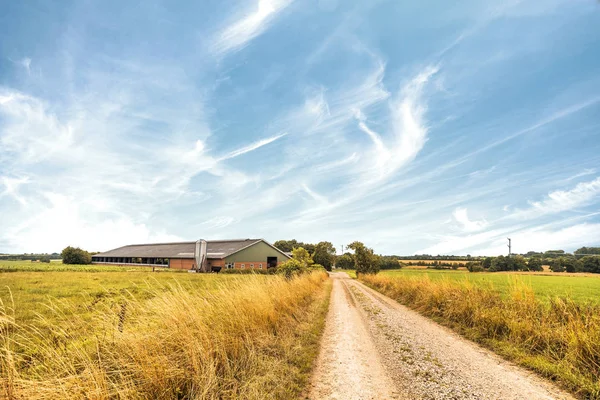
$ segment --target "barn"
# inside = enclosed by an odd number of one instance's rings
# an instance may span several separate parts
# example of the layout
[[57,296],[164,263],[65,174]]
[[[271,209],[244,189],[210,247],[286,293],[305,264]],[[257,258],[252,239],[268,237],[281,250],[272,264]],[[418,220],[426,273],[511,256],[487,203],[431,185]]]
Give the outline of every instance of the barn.
[[222,269],[253,269],[260,270],[275,267],[290,258],[289,256],[263,239],[236,239],[234,240],[217,240],[211,241],[201,240],[184,242],[128,245],[98,254],[92,255],[92,263],[113,265],[130,266],[168,267],[174,269],[181,269],[201,272],[218,271]]

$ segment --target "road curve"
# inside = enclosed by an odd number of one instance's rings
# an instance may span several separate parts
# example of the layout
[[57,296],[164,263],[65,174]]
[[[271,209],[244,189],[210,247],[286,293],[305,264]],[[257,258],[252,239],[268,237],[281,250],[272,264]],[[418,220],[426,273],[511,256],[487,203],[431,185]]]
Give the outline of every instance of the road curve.
[[403,306],[342,273],[332,273],[333,285],[329,310],[319,356],[312,379],[308,399],[532,399],[575,399],[568,394],[530,372],[505,361],[489,351]]

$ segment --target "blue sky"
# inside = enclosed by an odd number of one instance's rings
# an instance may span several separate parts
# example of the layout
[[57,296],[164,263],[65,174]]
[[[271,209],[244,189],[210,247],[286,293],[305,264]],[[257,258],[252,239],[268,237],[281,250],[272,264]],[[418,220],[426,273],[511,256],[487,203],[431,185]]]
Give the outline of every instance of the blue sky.
[[271,241],[294,238],[311,242],[328,240],[339,246],[359,239],[382,254],[506,254],[506,237],[512,237],[514,252],[600,245],[600,4],[591,0],[418,2],[333,0],[165,1],[31,1],[0,4],[0,252],[53,252],[71,244],[91,250],[105,250],[129,243],[223,238],[262,237]]

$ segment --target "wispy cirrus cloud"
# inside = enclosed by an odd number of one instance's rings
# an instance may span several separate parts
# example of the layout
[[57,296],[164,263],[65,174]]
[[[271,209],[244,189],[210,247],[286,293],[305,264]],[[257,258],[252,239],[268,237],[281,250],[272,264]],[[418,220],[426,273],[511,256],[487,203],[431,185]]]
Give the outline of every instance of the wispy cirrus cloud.
[[268,138],[262,139],[243,147],[233,151],[219,158],[219,161],[223,161],[229,159],[234,158],[253,151],[274,142],[279,139],[287,135],[287,133],[282,133]]
[[[66,10],[60,4],[40,14],[33,5],[10,7],[8,20],[23,21],[17,31],[9,24],[0,26],[0,35],[15,37],[16,47],[0,49],[0,58],[13,61],[1,71],[0,106],[0,214],[7,229],[0,232],[0,251],[55,251],[70,243],[96,251],[127,243],[160,240],[252,236],[346,243],[359,238],[379,252],[401,254],[425,250],[433,253],[506,252],[506,235],[513,237],[516,250],[579,245],[577,235],[594,236],[600,216],[592,210],[597,203],[596,171],[600,161],[597,133],[600,83],[594,58],[584,57],[599,39],[585,29],[596,22],[586,3],[552,0],[549,4],[517,1],[491,5],[478,2],[440,6],[434,20],[426,6],[383,2],[336,2],[336,9],[287,0],[254,0],[248,3],[137,4],[116,9],[111,4],[80,2]],[[197,38],[209,38],[200,47]]]
[[228,26],[216,36],[211,46],[211,50],[220,56],[236,51],[247,45],[250,41],[264,32],[267,28],[269,23],[294,0],[258,0],[255,9],[237,21]]
[[530,207],[525,209],[518,209],[510,216],[513,218],[533,218],[548,214],[553,214],[577,209],[577,208],[589,205],[596,201],[600,201],[600,177],[591,181],[578,183],[575,187],[569,190],[558,190],[550,192],[545,199],[538,201],[529,201]]

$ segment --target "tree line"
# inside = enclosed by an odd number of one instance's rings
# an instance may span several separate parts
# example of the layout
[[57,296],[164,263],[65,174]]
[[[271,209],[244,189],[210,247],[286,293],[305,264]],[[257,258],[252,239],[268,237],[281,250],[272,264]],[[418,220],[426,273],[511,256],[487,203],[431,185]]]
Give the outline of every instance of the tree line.
[[499,271],[543,271],[543,265],[548,265],[553,272],[571,272],[600,273],[600,248],[595,247],[593,248],[582,248],[577,250],[572,254],[554,250],[541,253],[534,253],[527,258],[522,255],[490,257],[486,257],[480,262],[473,262],[467,263],[467,267],[471,272],[486,271],[492,272]]
[[397,269],[402,267],[398,260],[398,256],[381,256],[374,253],[373,249],[369,248],[361,242],[355,241],[346,246],[351,252],[347,252],[340,256],[336,256],[335,248],[331,242],[324,241],[316,244],[304,243],[294,239],[290,240],[278,240],[273,245],[284,252],[293,252],[300,248],[307,252],[315,263],[323,266],[326,270],[330,271],[333,266],[339,269],[346,269],[355,270],[359,273],[369,274],[376,273],[382,269]]

